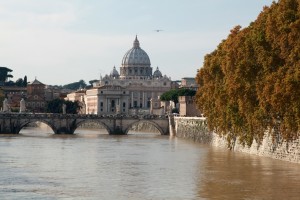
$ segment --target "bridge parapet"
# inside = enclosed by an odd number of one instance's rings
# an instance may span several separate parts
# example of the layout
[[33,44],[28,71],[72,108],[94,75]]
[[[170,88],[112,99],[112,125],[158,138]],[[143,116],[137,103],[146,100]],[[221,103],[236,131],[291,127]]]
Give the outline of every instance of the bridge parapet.
[[0,133],[10,133],[17,134],[25,126],[30,123],[37,122],[39,121],[45,123],[52,128],[53,132],[57,134],[73,134],[76,129],[83,123],[86,121],[93,121],[100,124],[104,126],[110,134],[127,134],[129,128],[134,124],[141,122],[148,122],[153,125],[164,135],[168,134],[168,116],[150,115],[124,115],[120,114],[114,115],[97,115],[89,114],[85,115],[81,114],[67,114],[45,113],[0,113]]

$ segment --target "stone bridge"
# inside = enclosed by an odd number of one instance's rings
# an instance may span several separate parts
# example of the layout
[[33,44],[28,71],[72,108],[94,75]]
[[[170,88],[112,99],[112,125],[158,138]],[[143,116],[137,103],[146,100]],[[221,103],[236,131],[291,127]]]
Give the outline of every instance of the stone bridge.
[[16,113],[15,113],[0,113],[0,134],[18,134],[22,128],[31,123],[38,122],[42,122],[48,125],[52,129],[55,134],[74,134],[74,131],[81,125],[87,122],[93,122],[97,123],[101,125],[107,130],[109,134],[127,134],[130,128],[134,125],[139,123],[144,122],[151,124],[158,129],[161,135],[169,135],[169,121],[167,116],[147,115],[139,116],[141,115],[88,115],[66,114],[51,114],[47,113],[43,114]]

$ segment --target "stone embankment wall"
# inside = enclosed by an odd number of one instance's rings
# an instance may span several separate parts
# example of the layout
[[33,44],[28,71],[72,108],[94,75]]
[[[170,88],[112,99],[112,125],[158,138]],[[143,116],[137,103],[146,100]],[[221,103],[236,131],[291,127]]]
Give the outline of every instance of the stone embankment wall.
[[142,132],[148,132],[155,133],[159,134],[159,132],[152,124],[146,123],[141,122],[141,123],[136,124],[131,127],[132,132],[133,131]]
[[175,135],[180,138],[189,139],[190,139],[196,142],[209,143],[212,141],[212,134],[209,133],[207,129],[205,118],[197,117],[174,117],[175,123]]
[[[137,132],[144,132],[159,133],[159,131],[152,125],[148,123],[144,123],[142,122],[137,124],[136,124],[132,126],[130,130]],[[93,122],[86,122],[80,126],[81,128],[96,129],[105,129],[101,124]]]
[[[231,141],[232,150],[256,155],[261,156],[282,160],[300,164],[300,137],[299,139],[288,142],[285,141],[280,137],[273,138],[269,133],[266,133],[263,140],[260,144],[254,140],[250,147],[244,146],[237,141],[239,140]],[[180,138],[190,139],[194,141],[199,142],[208,143],[214,146],[228,148],[228,143],[226,137],[221,137],[215,133],[209,133],[206,127],[205,118],[191,117],[174,117],[175,123],[176,136]]]

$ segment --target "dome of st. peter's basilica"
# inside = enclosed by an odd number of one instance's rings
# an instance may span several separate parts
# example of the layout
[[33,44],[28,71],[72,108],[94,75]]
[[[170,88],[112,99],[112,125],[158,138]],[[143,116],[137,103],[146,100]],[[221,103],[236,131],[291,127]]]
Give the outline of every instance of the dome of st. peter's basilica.
[[151,77],[152,75],[152,70],[150,61],[149,57],[146,52],[142,49],[140,48],[140,44],[136,35],[136,37],[133,43],[133,47],[125,53],[125,54],[122,60],[122,65],[120,68],[120,74],[121,78],[136,77]]

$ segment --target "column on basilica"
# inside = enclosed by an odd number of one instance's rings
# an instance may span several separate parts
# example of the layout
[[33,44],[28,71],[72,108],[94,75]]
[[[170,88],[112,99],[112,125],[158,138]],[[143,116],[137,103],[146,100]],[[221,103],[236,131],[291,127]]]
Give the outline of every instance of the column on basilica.
[[137,91],[137,107],[140,108],[140,91]]
[[135,92],[131,91],[131,106],[133,109],[134,105],[133,103],[134,97],[133,93]]
[[145,99],[145,92],[143,92],[143,108],[146,108]]

